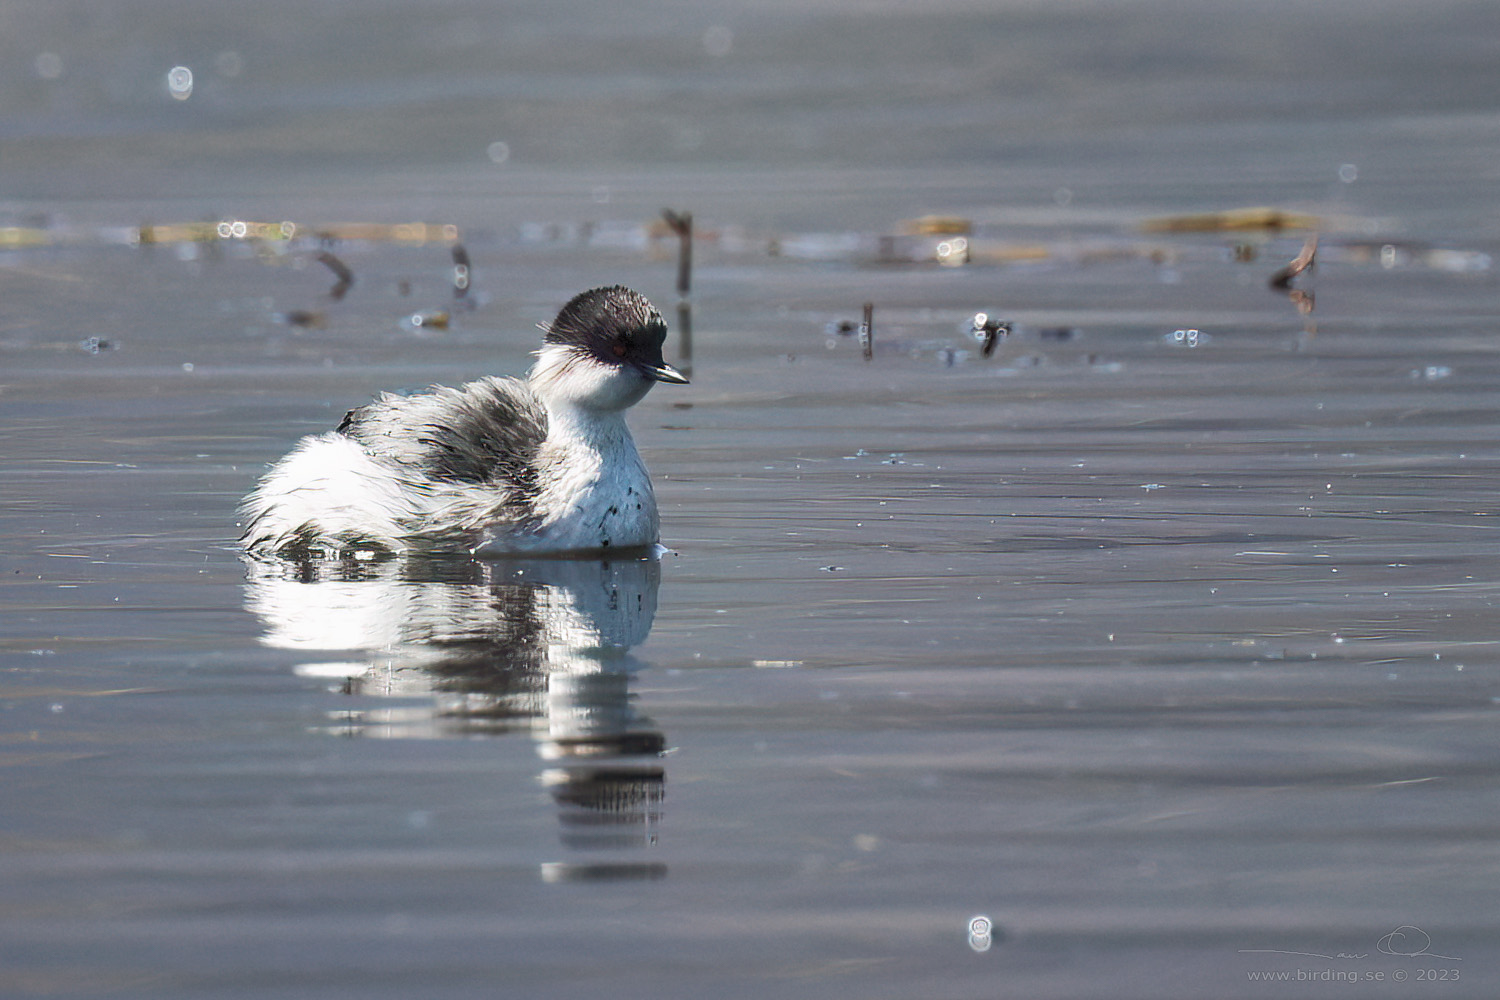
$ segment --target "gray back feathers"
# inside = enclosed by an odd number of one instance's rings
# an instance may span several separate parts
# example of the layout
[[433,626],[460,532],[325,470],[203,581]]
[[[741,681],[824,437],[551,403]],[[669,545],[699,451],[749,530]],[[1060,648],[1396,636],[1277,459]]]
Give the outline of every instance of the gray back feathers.
[[487,377],[456,388],[436,387],[426,393],[410,396],[383,394],[377,401],[349,412],[337,431],[359,442],[373,457],[438,481],[492,485],[509,488],[520,500],[535,494],[533,461],[547,434],[548,416],[544,406],[523,381],[512,378]]

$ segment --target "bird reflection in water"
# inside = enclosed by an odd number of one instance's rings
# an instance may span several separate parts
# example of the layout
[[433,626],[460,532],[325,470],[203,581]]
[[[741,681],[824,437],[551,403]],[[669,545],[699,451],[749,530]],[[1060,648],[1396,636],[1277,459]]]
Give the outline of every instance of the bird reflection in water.
[[[360,650],[357,659],[311,659],[295,668],[300,675],[335,680],[346,695],[420,699],[420,704],[340,712],[336,732],[369,737],[435,738],[523,732],[531,735],[548,766],[541,777],[558,807],[563,844],[580,850],[655,844],[664,794],[664,735],[634,708],[629,686],[637,662],[628,651],[646,639],[655,618],[660,562],[653,557],[582,560],[550,559],[487,561],[407,557],[389,560],[249,561],[246,606],[263,621],[267,646],[313,652]],[[659,876],[661,865],[546,865],[542,871],[548,879]]]

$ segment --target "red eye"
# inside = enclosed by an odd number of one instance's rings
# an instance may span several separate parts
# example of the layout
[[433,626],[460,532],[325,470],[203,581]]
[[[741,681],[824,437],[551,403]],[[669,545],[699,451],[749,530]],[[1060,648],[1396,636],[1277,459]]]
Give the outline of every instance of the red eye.
[[628,353],[628,345],[623,342],[618,342],[613,345],[612,350],[615,356],[623,358]]

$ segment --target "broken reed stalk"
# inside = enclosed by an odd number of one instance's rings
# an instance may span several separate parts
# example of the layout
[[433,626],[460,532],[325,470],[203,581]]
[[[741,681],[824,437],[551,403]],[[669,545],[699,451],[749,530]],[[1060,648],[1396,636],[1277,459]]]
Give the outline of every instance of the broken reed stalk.
[[859,329],[859,337],[864,359],[869,362],[873,356],[873,343],[874,335],[873,316],[874,308],[873,303],[867,302],[863,304],[863,319]]
[[459,300],[465,299],[470,288],[471,272],[470,260],[465,247],[460,243],[454,243],[451,249],[451,255],[453,262],[453,277],[454,299]]
[[978,325],[978,332],[981,336],[981,356],[987,358],[993,354],[1000,341],[1009,336],[1011,332],[1011,324],[1007,321],[994,320],[986,317],[985,321]]
[[329,290],[329,297],[335,301],[340,301],[354,283],[354,276],[351,270],[338,258],[326,250],[322,250],[315,255],[315,259],[327,267],[337,278],[335,285]]
[[1315,231],[1307,238],[1301,251],[1289,264],[1275,272],[1269,280],[1270,287],[1280,290],[1288,289],[1292,280],[1306,271],[1315,267],[1318,235]]
[[686,376],[691,377],[692,371],[692,306],[689,301],[679,301],[677,308],[677,313],[679,332],[678,366]]
[[671,209],[662,209],[662,218],[679,239],[679,246],[677,284],[677,293],[684,298],[689,295],[691,286],[692,253],[692,214],[688,212],[679,213]]

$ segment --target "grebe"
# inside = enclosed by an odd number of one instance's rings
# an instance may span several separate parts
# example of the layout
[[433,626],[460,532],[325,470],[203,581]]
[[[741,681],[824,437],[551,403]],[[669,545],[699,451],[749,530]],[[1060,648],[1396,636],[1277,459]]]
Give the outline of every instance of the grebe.
[[245,548],[254,554],[337,557],[356,552],[467,551],[482,555],[562,553],[652,546],[659,540],[659,519],[651,482],[623,417],[658,382],[685,384],[689,379],[662,360],[667,327],[659,312],[641,295],[620,285],[583,292],[566,304],[545,330],[545,342],[527,379],[486,377],[455,388],[438,386],[417,395],[382,394],[375,402],[349,412],[335,431],[305,438],[267,473],[242,504]]

